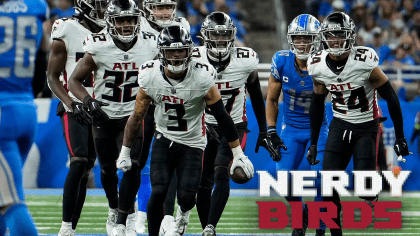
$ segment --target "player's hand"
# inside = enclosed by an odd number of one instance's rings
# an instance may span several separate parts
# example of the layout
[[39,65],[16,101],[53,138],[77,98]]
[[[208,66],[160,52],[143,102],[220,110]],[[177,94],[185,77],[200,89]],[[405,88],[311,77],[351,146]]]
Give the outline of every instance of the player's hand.
[[310,165],[315,165],[319,163],[321,161],[316,159],[317,153],[317,146],[315,145],[311,145],[308,149],[308,151],[306,157]]
[[246,157],[243,153],[237,156],[234,156],[231,168],[230,169],[230,174],[233,175],[234,171],[237,167],[239,167],[243,169],[248,178],[252,178],[254,174],[254,168],[252,162],[248,159],[247,155]]
[[[260,146],[264,147],[270,154],[273,160],[277,162],[281,160],[281,158],[279,150],[276,148],[274,146],[270,138],[268,138],[268,136],[266,132],[260,132],[259,135],[256,146],[255,151],[255,153],[258,153],[259,149]],[[284,147],[284,144],[283,145]]]
[[285,150],[287,150],[287,148],[284,144],[280,137],[278,135],[276,130],[274,129],[269,129],[267,133],[267,137],[271,142],[272,143],[274,148],[278,150],[280,156],[280,149],[283,148]]
[[87,110],[87,107],[83,104],[79,102],[74,101],[71,103],[71,107],[73,115],[78,122],[82,124],[86,124],[86,125],[91,123],[91,120],[92,118],[86,110]]
[[130,156],[130,151],[131,149],[124,146],[122,146],[122,148],[118,160],[117,158],[116,167],[121,170],[125,173],[127,171],[131,169],[132,165],[131,159]]
[[398,158],[396,159],[399,161],[405,162],[407,160],[402,156],[406,156],[413,153],[409,152],[409,151],[406,139],[405,138],[401,138],[396,140],[394,146],[394,150],[397,155]]
[[90,114],[94,119],[100,122],[105,122],[109,120],[109,118],[107,114],[101,109],[101,106],[106,106],[110,105],[108,103],[104,103],[95,99],[91,98],[90,98],[86,101],[84,101],[85,105],[89,108]]
[[208,136],[210,140],[212,140],[218,144],[220,144],[220,142],[219,137],[217,133],[214,129],[213,127],[206,125],[206,133]]

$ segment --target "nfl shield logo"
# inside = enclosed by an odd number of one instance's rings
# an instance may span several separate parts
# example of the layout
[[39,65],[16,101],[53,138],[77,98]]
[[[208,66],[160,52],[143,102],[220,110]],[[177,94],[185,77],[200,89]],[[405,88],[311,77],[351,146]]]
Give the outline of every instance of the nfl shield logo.
[[176,93],[176,89],[175,88],[171,88],[171,93],[174,94]]
[[217,75],[218,80],[221,80],[222,79],[222,75],[220,74]]
[[300,85],[303,86],[305,86],[305,81],[301,80],[303,81],[300,81]]
[[124,60],[128,60],[128,55],[124,55]]

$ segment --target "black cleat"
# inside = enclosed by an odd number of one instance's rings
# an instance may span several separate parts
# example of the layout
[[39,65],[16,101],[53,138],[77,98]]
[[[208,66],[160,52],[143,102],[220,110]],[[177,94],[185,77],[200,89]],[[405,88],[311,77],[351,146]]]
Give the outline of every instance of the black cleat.
[[374,205],[373,202],[377,202],[378,200],[378,195],[377,197],[371,200],[365,200],[366,203],[373,209],[374,209]]
[[292,236],[305,236],[306,230],[308,226],[308,208],[306,204],[305,205],[305,210],[303,212],[303,220],[302,224],[303,228],[301,229],[294,229],[292,233]]
[[320,229],[316,229],[316,235],[314,236],[325,236],[325,230]]
[[342,230],[340,229],[331,229],[330,228],[331,236],[342,236],[343,234],[342,235]]

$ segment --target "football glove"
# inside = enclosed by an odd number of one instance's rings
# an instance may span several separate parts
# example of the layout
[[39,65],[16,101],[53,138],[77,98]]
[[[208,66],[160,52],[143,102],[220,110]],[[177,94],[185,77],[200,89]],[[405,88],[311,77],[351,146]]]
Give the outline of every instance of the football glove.
[[409,152],[409,151],[406,139],[405,138],[401,138],[396,140],[394,146],[394,150],[398,157],[397,160],[400,161],[404,162],[407,160],[402,156],[406,156],[413,153]]
[[123,145],[118,159],[117,160],[116,164],[117,168],[121,170],[125,173],[127,171],[131,169],[132,165],[130,154],[131,149]]
[[108,115],[101,109],[101,106],[106,106],[110,105],[108,103],[104,103],[93,98],[86,96],[89,98],[85,98],[83,102],[89,108],[90,114],[93,118],[95,120],[99,122],[107,122],[109,119]]
[[86,125],[91,123],[91,120],[92,118],[87,111],[87,107],[83,104],[79,102],[73,101],[71,104],[72,111],[73,115],[77,121],[81,124],[86,124]]
[[238,154],[234,155],[234,156],[231,168],[230,169],[230,174],[233,175],[234,171],[237,167],[239,167],[243,169],[248,178],[252,178],[254,174],[254,168],[252,162],[248,159],[247,155],[246,157],[242,151]]
[[306,157],[310,165],[316,165],[321,161],[316,159],[317,153],[317,146],[315,145],[311,145],[308,149],[308,151]]
[[210,140],[211,140],[217,143],[217,144],[221,144],[220,143],[219,137],[217,133],[212,126],[210,126],[206,125],[206,134],[208,135],[209,139]]
[[[260,146],[264,147],[270,154],[270,155],[274,161],[278,162],[281,158],[279,150],[276,148],[274,146],[270,138],[268,138],[268,136],[266,132],[260,132],[259,135],[256,146],[255,151],[255,153],[258,153],[259,149]],[[283,145],[284,147],[284,144]]]
[[[274,148],[278,150],[280,156],[280,149],[283,148],[285,150],[287,150],[287,148],[284,144],[282,140],[278,135],[276,129],[269,129],[267,133],[267,137],[273,145]],[[279,158],[280,161],[281,157],[281,155]]]

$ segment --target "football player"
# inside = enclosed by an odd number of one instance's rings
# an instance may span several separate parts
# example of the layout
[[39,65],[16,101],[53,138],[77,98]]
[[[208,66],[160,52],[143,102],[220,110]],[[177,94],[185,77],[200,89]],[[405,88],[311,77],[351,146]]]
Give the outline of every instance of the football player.
[[[257,53],[250,48],[242,47],[235,47],[236,29],[231,18],[223,12],[214,12],[205,17],[200,31],[204,46],[193,48],[192,60],[199,63],[212,65],[216,70],[218,75],[215,81],[226,110],[232,118],[237,130],[242,150],[245,149],[248,131],[245,104],[247,90],[251,99],[260,132],[260,138],[257,146],[262,145],[267,148],[266,142],[260,143],[263,139],[268,140],[265,114],[264,110],[265,106],[260,86],[257,69],[259,61]],[[210,236],[215,234],[215,229],[229,198],[230,187],[229,164],[233,158],[231,149],[221,128],[210,110],[206,109],[205,123],[208,129],[217,133],[214,138],[207,136],[208,142],[204,153],[202,177],[197,195],[197,209],[203,230],[203,235]],[[270,153],[275,159],[279,155],[278,151],[271,147]],[[178,229],[178,233],[182,232],[182,228]]]
[[[315,162],[317,157],[317,145],[319,133],[322,126],[325,109],[324,104],[326,95],[329,91],[332,95],[333,113],[334,117],[331,122],[324,153],[323,171],[335,170],[345,170],[352,156],[355,170],[375,171],[376,167],[376,161],[379,117],[377,99],[377,93],[387,101],[389,112],[394,125],[396,141],[394,147],[396,154],[400,157],[410,155],[404,134],[402,114],[398,98],[387,77],[378,65],[379,59],[375,51],[371,48],[359,46],[353,46],[356,35],[354,22],[348,15],[342,12],[334,12],[327,16],[321,26],[321,39],[324,49],[312,55],[307,62],[308,71],[313,79],[314,93],[309,110],[311,125],[311,145],[306,156],[310,162]],[[323,201],[333,201],[337,207],[337,217],[333,219],[340,229],[330,229],[332,236],[342,235],[340,220],[341,205],[338,193],[334,190],[332,197],[324,197]],[[376,201],[377,197],[367,196],[362,198],[372,205],[371,201]]]
[[155,116],[156,130],[151,159],[151,175],[152,193],[148,205],[148,223],[149,235],[155,236],[159,235],[159,229],[163,216],[163,205],[173,173],[176,168],[177,180],[177,194],[180,207],[180,223],[187,223],[189,211],[195,204],[195,197],[199,187],[201,174],[203,152],[207,142],[204,119],[204,109],[207,104],[221,127],[225,131],[224,135],[232,150],[234,158],[231,168],[241,167],[250,179],[253,175],[254,171],[252,163],[243,153],[239,142],[238,135],[233,122],[226,110],[217,89],[214,85],[214,77],[218,75],[211,65],[190,61],[193,48],[191,36],[187,30],[179,26],[171,26],[164,29],[160,34],[158,38],[159,60],[150,61],[143,64],[139,73],[139,83],[141,88],[137,95],[135,111],[130,117],[127,123],[124,136],[123,146],[119,159],[127,159],[135,137],[141,127],[143,118],[152,100],[156,105]]
[[[287,38],[291,50],[280,50],[273,56],[267,94],[267,106],[266,110],[268,129],[268,133],[272,141],[275,146],[284,144],[285,149],[280,149],[281,159],[276,160],[276,170],[297,170],[302,161],[310,139],[310,130],[309,107],[313,91],[312,78],[308,73],[306,62],[311,54],[317,50],[320,44],[319,32],[321,27],[320,23],[314,16],[306,14],[302,14],[293,19],[288,28]],[[326,114],[325,111],[322,115],[322,125],[318,151],[318,158],[317,163],[311,162],[311,170],[322,170],[322,164],[316,164],[322,162],[328,131]],[[283,118],[280,136],[278,135],[276,126],[279,106],[278,101],[282,89],[284,94],[283,113]],[[308,224],[308,211],[306,206],[303,202],[303,228],[299,229],[294,229],[292,235],[295,236],[304,235]],[[321,228],[316,230],[316,236],[324,235],[325,231],[325,224],[321,223]],[[302,202],[302,197],[293,197],[289,195],[286,199],[288,201],[298,201]],[[315,179],[315,184],[319,192],[321,185],[320,176]],[[314,201],[322,201],[322,197],[318,194]]]
[[[73,95],[67,88],[67,81],[76,66],[77,62],[83,57],[84,52],[82,43],[88,34],[99,33],[106,25],[104,18],[104,14],[107,3],[105,0],[77,0],[75,3],[79,14],[69,18],[63,18],[55,21],[53,25],[51,36],[52,42],[48,70],[48,84],[52,91],[61,101],[56,112],[60,116],[63,129],[63,134],[68,148],[70,159],[70,169],[64,184],[63,195],[63,208],[62,225],[58,235],[61,236],[74,234],[82,209],[85,200],[88,177],[96,158],[92,135],[91,118],[82,102]],[[92,74],[82,83],[90,95],[92,95],[93,89],[93,81]]]
[[[137,76],[141,63],[153,59],[157,55],[156,36],[140,31],[139,20],[140,13],[133,0],[114,0],[109,3],[105,13],[107,28],[106,32],[88,35],[87,39],[83,42],[85,53],[84,57],[76,67],[70,78],[68,86],[71,92],[87,106],[93,119],[93,138],[101,169],[101,179],[109,204],[109,216],[107,222],[107,231],[110,236],[112,231],[124,231],[127,220],[127,235],[135,235],[135,217],[133,205],[140,182],[140,172],[147,160],[139,159],[142,145],[142,132],[138,132],[134,142],[130,158],[121,161],[117,159],[117,166],[115,162],[122,145],[122,141],[125,125],[135,103],[135,95],[138,90]],[[94,71],[94,98],[88,93],[81,82]],[[124,173],[120,186],[119,197],[117,188],[118,178],[116,172],[117,168],[122,169]],[[124,166],[129,162],[130,168]]]
[[[187,20],[182,17],[175,17],[177,4],[175,0],[143,0],[143,8],[145,15],[141,17],[140,26],[143,31],[155,34],[157,37],[163,28],[172,25],[178,25],[184,27],[189,33],[190,29],[190,26]],[[138,207],[136,227],[136,233],[144,233],[146,228],[145,224],[147,217],[146,213],[147,203],[149,199],[151,191],[150,180],[150,159],[141,173],[141,184],[138,193]],[[141,154],[141,158],[147,158],[149,154],[149,150],[154,132],[153,118],[155,105],[151,104],[145,118],[145,124],[143,127],[145,140],[143,143],[143,148]],[[172,183],[168,193],[168,200],[165,206],[165,215],[164,222],[166,219],[167,223],[162,223],[162,226],[169,226],[174,220],[173,216],[174,208],[174,203],[176,191],[176,175],[174,174],[173,185]]]
[[36,58],[40,56],[46,57],[46,53],[40,46],[46,42],[43,36],[43,22],[49,18],[49,11],[47,3],[43,0],[28,0],[14,1],[0,0],[0,103],[0,231],[0,235],[5,235],[7,227],[11,235],[26,235],[31,236],[38,235],[36,228],[25,203],[22,175],[22,168],[34,140],[37,126],[37,115],[32,86],[34,79],[43,81],[45,77],[34,78],[35,69],[45,72],[45,65],[36,63]]

